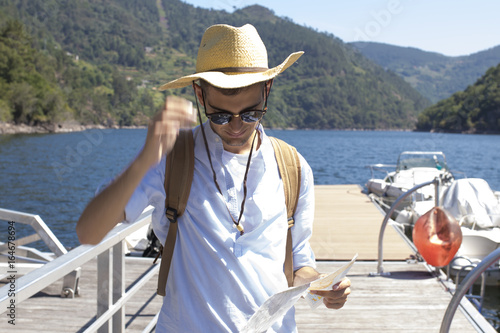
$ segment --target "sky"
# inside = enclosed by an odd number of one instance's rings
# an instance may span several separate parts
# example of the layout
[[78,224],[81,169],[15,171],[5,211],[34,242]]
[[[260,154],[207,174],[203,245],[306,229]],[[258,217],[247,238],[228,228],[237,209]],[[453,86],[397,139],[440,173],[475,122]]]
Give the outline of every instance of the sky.
[[276,16],[291,18],[295,23],[316,29],[321,32],[331,33],[345,42],[360,41],[371,41],[407,47],[413,47],[426,51],[436,52],[449,56],[468,55],[500,45],[500,0],[478,0],[474,1],[464,0],[182,0],[186,3],[199,7],[230,11],[251,5],[258,4],[273,10]]

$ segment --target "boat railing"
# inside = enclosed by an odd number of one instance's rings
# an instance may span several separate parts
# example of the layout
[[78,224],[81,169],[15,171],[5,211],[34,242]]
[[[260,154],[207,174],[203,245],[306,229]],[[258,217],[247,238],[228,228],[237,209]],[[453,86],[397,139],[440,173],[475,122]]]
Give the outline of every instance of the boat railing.
[[371,173],[371,179],[374,179],[375,177],[375,172],[380,172],[385,173],[386,176],[388,176],[390,172],[395,171],[393,170],[388,170],[388,168],[396,169],[396,165],[386,164],[375,164],[373,165],[369,165],[365,167],[368,168],[369,168]]
[[[97,257],[97,299],[96,320],[83,332],[125,332],[125,313],[124,306],[131,297],[158,272],[159,265],[154,265],[128,288],[125,293],[125,238],[134,232],[151,223],[152,207],[147,207],[136,222],[131,224],[124,223],[117,226],[97,245],[81,245],[21,277],[15,281],[15,299],[16,305],[37,293],[59,279]],[[8,284],[0,288],[0,314],[8,311],[12,298],[9,294],[10,285]],[[149,324],[145,330],[150,330],[156,325],[157,315]]]
[[[22,212],[0,208],[0,221],[5,221],[8,225],[8,233],[6,242],[0,245],[0,254],[5,255],[8,260],[0,264],[0,278],[4,278],[10,275],[14,271],[10,268],[14,261],[9,259],[15,258],[17,262],[21,260],[25,262],[22,266],[16,262],[16,274],[21,274],[40,267],[45,263],[54,260],[53,256],[48,255],[37,250],[22,246],[42,239],[45,244],[56,257],[60,257],[68,252],[59,240],[41,218],[41,216]],[[80,274],[80,268],[76,267],[75,269],[64,276],[61,296],[73,298],[78,292],[78,285]],[[20,238],[16,238],[17,230],[17,223],[30,226],[36,233]]]
[[458,179],[457,175],[460,175],[460,179],[466,179],[467,177],[466,173],[462,171],[454,170],[450,170],[451,173],[455,179]]
[[[464,214],[459,218],[458,223],[461,227],[466,227],[472,230],[482,230],[490,228],[494,226],[492,221],[500,220],[500,214],[487,214],[489,213],[478,215],[474,213],[470,213],[468,214]],[[483,223],[486,226],[482,226]]]
[[[460,281],[460,277],[465,275],[466,272],[469,272],[476,268],[481,261],[479,260],[473,260],[465,256],[455,256],[452,260],[447,266],[447,274],[448,278],[452,278],[452,270],[456,270],[455,281],[455,285],[459,285]],[[482,312],[485,290],[486,280],[486,276],[484,271],[481,275],[480,294],[475,296],[472,285],[465,296],[475,305],[480,313]],[[463,261],[466,263],[455,263],[458,261]]]
[[[500,248],[497,248],[482,260],[474,269],[470,271],[464,279],[458,286],[454,293],[443,318],[440,330],[441,333],[448,333],[450,326],[455,313],[463,298],[472,287],[475,282],[480,276],[484,276],[484,272],[491,266],[500,260]],[[483,326],[483,332],[496,332],[492,326]]]

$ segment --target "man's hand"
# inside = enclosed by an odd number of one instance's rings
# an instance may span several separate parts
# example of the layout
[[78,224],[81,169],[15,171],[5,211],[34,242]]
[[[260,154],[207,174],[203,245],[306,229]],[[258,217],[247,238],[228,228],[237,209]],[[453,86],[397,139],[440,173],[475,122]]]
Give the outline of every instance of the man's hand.
[[[351,281],[347,278],[343,278],[340,282],[333,286],[331,290],[311,290],[310,292],[318,295],[323,297],[323,301],[326,307],[332,309],[338,309],[342,308],[347,300],[347,296],[351,293],[350,285],[351,287]],[[315,280],[326,275],[327,274],[321,274],[311,267],[303,267],[294,272],[294,286],[298,286]]]
[[347,277],[340,281],[340,282],[333,286],[331,290],[313,290],[309,292],[323,297],[323,301],[326,307],[330,309],[339,309],[343,307],[347,300],[347,296],[351,293],[351,288],[350,290],[351,282]]
[[159,162],[163,155],[167,154],[172,150],[178,135],[180,129],[192,126],[196,120],[196,114],[193,108],[192,103],[182,98],[169,95],[166,99],[165,108],[156,114],[149,123],[147,136],[145,145],[141,154],[145,159],[149,165],[153,165]]

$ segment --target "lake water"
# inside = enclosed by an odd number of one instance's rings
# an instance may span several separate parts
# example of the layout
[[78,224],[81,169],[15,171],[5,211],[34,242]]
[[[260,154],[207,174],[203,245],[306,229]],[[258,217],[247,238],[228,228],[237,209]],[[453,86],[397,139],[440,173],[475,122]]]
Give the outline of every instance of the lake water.
[[[34,135],[0,135],[0,207],[39,215],[67,249],[79,246],[74,229],[79,216],[99,185],[123,170],[141,148],[146,136],[146,129],[94,130],[74,133]],[[500,190],[500,135],[472,135],[406,132],[360,131],[267,130],[268,134],[282,139],[295,146],[308,161],[314,172],[316,184],[364,184],[371,175],[367,165],[379,163],[395,164],[400,152],[407,150],[434,151],[444,151],[451,170],[465,172],[468,178],[476,177],[485,179],[493,189]],[[499,312],[498,289],[486,292],[488,305]],[[18,225],[18,238],[28,234],[28,229]],[[6,239],[7,226],[0,233],[0,239]],[[44,250],[44,244],[39,241],[34,246]]]
[[[73,228],[79,216],[99,185],[124,169],[141,148],[146,136],[146,129],[95,130],[81,132],[37,135],[0,135],[0,207],[39,215],[66,247],[71,248],[79,245]],[[296,147],[301,154],[307,159],[313,170],[316,184],[364,184],[371,175],[367,165],[376,163],[395,164],[400,152],[407,150],[444,151],[451,169],[465,172],[468,177],[484,178],[494,190],[500,190],[500,135],[472,135],[406,132],[364,131],[268,130],[268,134],[283,139]]]

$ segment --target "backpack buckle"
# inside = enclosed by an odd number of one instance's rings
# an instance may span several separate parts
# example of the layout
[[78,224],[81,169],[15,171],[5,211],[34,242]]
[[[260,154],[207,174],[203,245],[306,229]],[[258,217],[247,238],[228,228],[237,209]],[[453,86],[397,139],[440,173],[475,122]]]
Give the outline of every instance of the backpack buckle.
[[177,210],[170,207],[167,207],[165,210],[165,214],[171,223],[175,223],[177,222],[178,214]]

